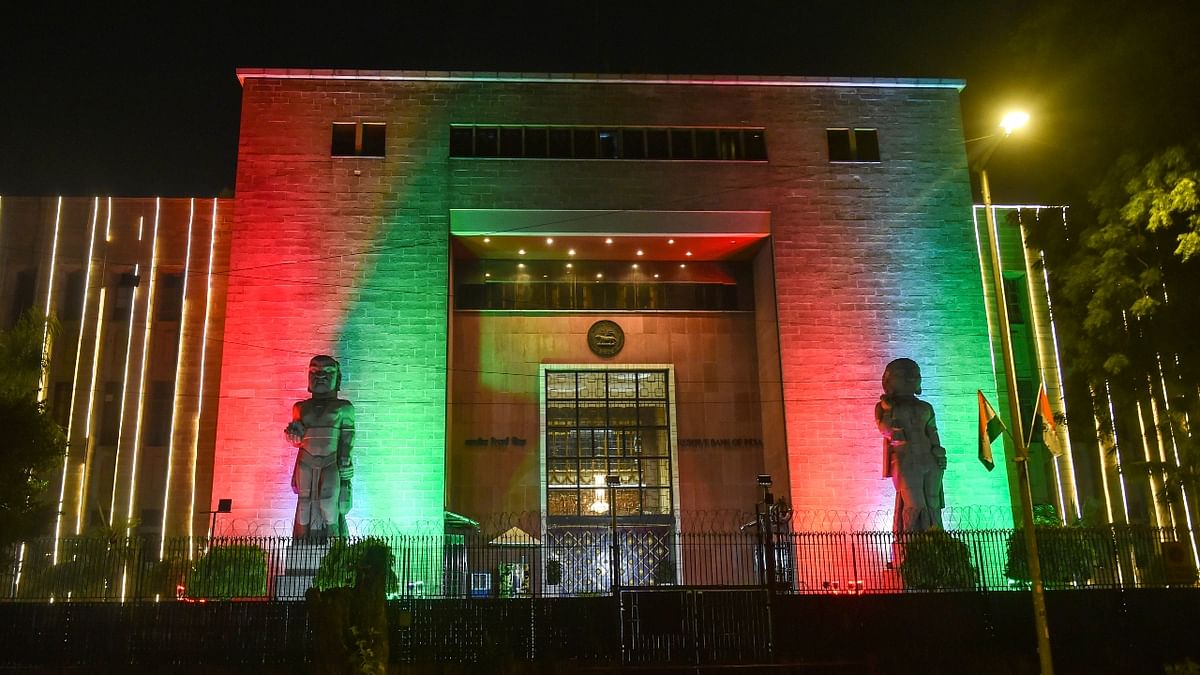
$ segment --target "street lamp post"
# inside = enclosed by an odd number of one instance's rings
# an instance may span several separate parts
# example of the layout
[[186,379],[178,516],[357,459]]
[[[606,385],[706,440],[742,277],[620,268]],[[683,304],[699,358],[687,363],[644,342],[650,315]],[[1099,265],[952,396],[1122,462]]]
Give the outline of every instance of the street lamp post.
[[765,577],[767,632],[767,653],[774,655],[775,636],[774,623],[775,565],[775,546],[773,540],[771,517],[774,499],[770,489],[773,482],[769,474],[758,474],[756,482],[763,492],[762,502],[756,505],[758,524],[758,534],[760,541],[760,550],[763,561],[762,569]]
[[992,274],[997,306],[998,328],[1005,374],[1010,422],[1010,436],[1013,442],[1022,518],[1022,526],[1026,547],[1031,584],[1038,652],[1042,675],[1053,675],[1053,669],[1045,600],[1045,595],[1035,532],[1032,497],[1028,468],[1029,451],[1025,444],[1016,385],[1015,364],[1001,266],[1001,259],[986,164],[1000,143],[1028,120],[1028,115],[1021,113],[1007,115],[1001,125],[1003,133],[983,155],[977,165],[980,175],[989,250],[992,261]]

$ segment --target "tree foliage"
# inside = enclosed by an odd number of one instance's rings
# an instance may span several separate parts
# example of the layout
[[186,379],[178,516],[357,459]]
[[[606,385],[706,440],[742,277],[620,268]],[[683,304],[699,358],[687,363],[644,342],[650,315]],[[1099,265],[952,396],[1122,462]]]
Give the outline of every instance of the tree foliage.
[[54,517],[56,506],[47,494],[54,474],[66,449],[67,440],[62,430],[49,415],[43,402],[38,400],[37,387],[43,365],[43,338],[48,333],[52,336],[56,330],[54,322],[31,312],[22,317],[12,329],[0,332],[0,429],[4,430],[0,443],[0,527],[0,555],[7,551],[12,543],[43,533]]
[[1056,319],[1064,334],[1063,344],[1069,376],[1096,394],[1102,429],[1109,441],[1117,428],[1123,428],[1125,439],[1135,441],[1143,432],[1151,446],[1162,437],[1165,448],[1149,458],[1125,456],[1124,469],[1147,469],[1155,478],[1159,498],[1170,500],[1200,489],[1200,452],[1191,423],[1200,413],[1200,345],[1196,329],[1200,300],[1200,142],[1170,147],[1147,159],[1131,154],[1123,156],[1090,195],[1090,209],[1084,209],[1075,230],[1059,229],[1036,232],[1034,244],[1045,249],[1053,286],[1056,290]]

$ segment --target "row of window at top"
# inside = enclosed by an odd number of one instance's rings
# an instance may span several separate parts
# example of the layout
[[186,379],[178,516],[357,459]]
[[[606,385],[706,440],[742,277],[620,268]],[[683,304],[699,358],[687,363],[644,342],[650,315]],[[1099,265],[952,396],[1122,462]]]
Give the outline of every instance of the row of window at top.
[[[457,125],[450,128],[449,156],[465,158],[599,159],[608,160],[755,161],[767,161],[765,130],[736,128],[652,128],[630,127],[606,128],[548,126],[489,126]],[[335,122],[332,126],[331,155],[339,156],[384,157],[386,152],[386,124],[374,122]],[[826,129],[830,162],[880,162],[877,129]]]

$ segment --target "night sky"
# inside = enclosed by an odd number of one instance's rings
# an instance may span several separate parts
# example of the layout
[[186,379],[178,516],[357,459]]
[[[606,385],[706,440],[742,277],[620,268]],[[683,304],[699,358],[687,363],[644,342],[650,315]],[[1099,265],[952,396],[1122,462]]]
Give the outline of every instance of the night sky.
[[1025,139],[1012,138],[991,164],[996,201],[1062,203],[1078,199],[1098,171],[1127,146],[1153,149],[1194,131],[1200,63],[1190,33],[1200,13],[1186,2],[1136,3],[1111,1],[1039,3],[1030,1],[808,3],[796,1],[704,3],[562,1],[552,2],[445,3],[448,7],[405,2],[383,9],[348,4],[317,10],[283,12],[254,4],[163,10],[140,7],[6,11],[0,22],[0,195],[210,195],[233,192],[240,98],[236,67],[360,68],[572,72],[951,77],[968,81],[962,99],[967,138],[987,136],[1006,107],[1020,103],[1036,120]]

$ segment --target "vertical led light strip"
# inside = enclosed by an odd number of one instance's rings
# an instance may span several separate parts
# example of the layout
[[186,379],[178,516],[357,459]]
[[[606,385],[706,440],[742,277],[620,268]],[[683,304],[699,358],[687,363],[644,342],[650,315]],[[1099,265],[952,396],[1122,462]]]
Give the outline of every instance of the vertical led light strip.
[[[79,374],[82,358],[82,349],[86,332],[88,305],[87,299],[91,288],[92,263],[98,222],[99,198],[95,197],[93,203],[93,207],[90,227],[88,251],[85,261],[86,269],[82,305],[79,324],[79,331],[72,378],[70,411],[68,416],[67,437],[69,443],[73,442],[73,435],[75,412],[75,398],[78,391]],[[87,470],[87,456],[89,448],[89,427],[85,425],[83,445],[83,460],[80,470],[80,482],[77,497],[81,497],[83,492],[83,476]],[[76,515],[75,534],[81,534],[82,504],[76,504]],[[60,517],[64,504],[60,501],[59,507]],[[94,375],[96,363],[93,359],[92,368]],[[98,322],[96,331],[100,331]],[[64,482],[66,477],[64,472]]]
[[[115,513],[120,465],[121,448],[124,440],[124,427],[131,360],[130,361],[133,338],[133,322],[140,283],[134,285],[130,301],[129,314],[127,322],[127,340],[123,370],[116,450],[114,461],[113,484],[110,503],[110,520],[115,519]],[[143,217],[139,216],[138,229],[138,241],[142,240]],[[140,271],[140,263],[135,263],[133,274],[136,280]]]
[[1093,417],[1096,433],[1100,475],[1108,520],[1110,524],[1115,522],[1108,476],[1102,430],[1102,425],[1099,415],[1095,412],[1099,406],[1099,400],[1094,387],[1089,384],[1089,392],[1092,399]]
[[[193,426],[192,444],[189,461],[189,491],[187,531],[189,539],[194,537],[194,523],[196,496],[196,471],[198,458],[201,415],[203,411],[208,337],[211,313],[213,261],[215,249],[215,237],[217,232],[218,200],[213,198],[212,213],[205,296],[205,309],[203,322],[197,403]],[[188,549],[190,557],[193,549],[189,545]]]
[[[51,308],[56,268],[57,250],[59,235],[63,197],[59,195],[57,203],[53,239],[52,243],[50,267],[47,285],[46,299],[43,314],[49,318]],[[44,365],[39,383],[38,402],[46,401],[48,394],[47,388],[49,373],[49,352],[51,348],[49,337],[49,324],[47,323],[44,328],[42,341]]]
[[[1135,404],[1142,440],[1144,461],[1149,465],[1153,462],[1150,449],[1143,407],[1141,401],[1136,401]],[[1162,511],[1162,507],[1158,499],[1154,498],[1155,486],[1156,481],[1151,470],[1148,474],[1151,486],[1153,507],[1153,513],[1156,527],[1163,527],[1163,523],[1165,519]]]
[[[128,389],[131,349],[133,338],[133,322],[140,283],[135,283],[131,294],[127,330],[127,339],[121,393],[121,401],[118,422],[117,444],[114,460],[113,482],[110,505],[110,521],[115,521],[115,513],[118,483],[120,472],[120,454],[124,436],[124,426]],[[126,598],[128,577],[127,568],[123,566],[121,578],[120,601],[124,602]],[[138,253],[142,253],[140,243],[143,239],[144,217],[139,215],[138,222]],[[137,280],[140,270],[140,262],[134,264],[133,275]],[[125,525],[128,535],[128,520]]]
[[[1158,450],[1153,460],[1147,455],[1147,462],[1154,461],[1160,462],[1165,465],[1167,461],[1167,441],[1162,432],[1163,418],[1154,395],[1154,385],[1152,377],[1148,375],[1147,380],[1148,390],[1150,394],[1149,401],[1149,406],[1151,413],[1151,419],[1155,433]],[[1168,526],[1172,528],[1176,527],[1175,514],[1168,504],[1165,510],[1167,515]],[[1156,511],[1160,506],[1159,500],[1155,499]],[[1141,414],[1139,401],[1139,415]],[[1160,476],[1164,474],[1160,471]]]
[[19,590],[24,566],[26,549],[26,542],[21,542],[18,553],[17,560],[17,566],[14,583],[14,597],[19,597]]
[[112,197],[110,195],[107,199],[106,223],[105,230],[105,241],[106,243],[111,241]]
[[82,533],[84,506],[88,493],[87,486],[93,460],[94,450],[93,416],[102,341],[103,324],[106,296],[106,289],[102,286],[99,293],[96,332],[92,363],[92,368],[84,430],[84,452],[85,458],[80,473],[80,479],[77,499],[76,530],[77,535]]
[[137,494],[138,463],[140,452],[142,423],[145,411],[145,388],[147,375],[151,334],[154,317],[154,301],[158,259],[158,235],[161,207],[161,198],[155,198],[155,213],[152,238],[150,267],[145,318],[145,326],[142,349],[142,360],[138,388],[138,398],[133,443],[128,495],[126,535],[130,535]]
[[[1031,315],[1034,334],[1034,344],[1037,355],[1039,376],[1044,387],[1046,383],[1045,373],[1050,370],[1048,363],[1053,362],[1055,374],[1060,378],[1055,384],[1055,395],[1061,392],[1061,374],[1058,369],[1059,359],[1056,343],[1051,343],[1055,351],[1048,355],[1042,350],[1045,341],[1044,326],[1052,323],[1052,317],[1042,318],[1041,313],[1041,305],[1031,282],[1035,277],[1027,243],[1026,230],[1022,213],[1019,208],[1017,212],[1022,252],[1027,281],[1026,285],[1027,299]],[[1060,457],[1051,457],[1051,466],[1054,472],[1060,519],[1066,525],[1068,516],[1067,499],[1069,493],[1077,519],[1081,515],[1080,510],[1077,484],[1074,473],[1073,454],[1069,444],[1062,445],[1064,452]],[[1038,290],[1045,296],[1047,311],[1050,306],[1048,283]],[[1059,463],[1061,459],[1066,459],[1066,467],[1060,467]],[[1035,219],[1040,218],[1040,209],[1035,209]],[[1063,397],[1059,396],[1058,403],[1065,406]],[[1044,255],[1039,250],[1039,258],[1044,260]]]
[[[1200,551],[1197,547],[1197,539],[1195,533],[1186,487],[1181,485],[1181,495],[1184,506],[1184,511],[1187,522],[1189,533],[1194,533],[1189,538],[1195,564],[1200,568]],[[1164,406],[1166,414],[1169,420],[1171,414],[1170,399],[1166,385],[1166,375],[1162,366],[1161,353],[1156,353],[1156,360],[1160,383],[1164,400]],[[1174,437],[1174,428],[1170,425],[1171,441],[1176,466],[1180,467],[1182,463],[1177,444]],[[1190,420],[1185,412],[1184,419],[1190,426]]]
[[[176,428],[179,417],[179,409],[182,396],[184,360],[184,350],[187,333],[187,292],[189,287],[190,267],[195,209],[195,198],[189,199],[189,214],[187,232],[187,243],[185,255],[179,324],[179,338],[177,348],[175,380],[172,414],[168,440],[167,467],[163,498],[162,523],[160,534],[160,560],[165,554],[165,548],[172,482],[174,475],[174,455],[176,444]],[[191,546],[189,541],[189,559],[191,555]]]
[[1125,481],[1120,454],[1120,444],[1116,429],[1116,424],[1115,407],[1111,395],[1111,390],[1110,385],[1106,380],[1105,385],[1106,398],[1109,414],[1109,418],[1112,423],[1112,427],[1115,462],[1118,476],[1118,485],[1120,489],[1125,523],[1129,524],[1129,508]]
[[[66,433],[68,446],[64,455],[59,499],[57,505],[54,549],[52,559],[53,563],[57,564],[65,506],[65,499],[70,462],[75,413],[75,398],[78,387],[79,373],[84,336],[86,332],[87,296],[90,281],[92,253],[98,216],[99,201],[97,196],[93,201],[88,253],[85,263],[87,267],[83,296],[76,350],[71,381],[71,392]],[[54,252],[52,256],[50,286],[48,290],[46,307],[47,329],[50,312],[50,289],[52,289],[62,200],[60,196],[56,218]],[[43,371],[45,377],[49,373],[49,363]],[[78,535],[78,521],[75,530]]]
[[[1051,297],[1048,269],[1046,264],[1044,251],[1039,251],[1043,281],[1046,297],[1048,316],[1048,321],[1055,357],[1054,361],[1057,378],[1056,392],[1059,400],[1065,405],[1065,386],[1060,357],[1062,353],[1059,344],[1055,322],[1053,304]],[[1058,429],[1064,446],[1069,452],[1072,447],[1070,437],[1070,430],[1065,424]],[[1077,481],[1073,482],[1075,502],[1076,518],[1082,518],[1082,509],[1079,498]],[[1063,219],[1065,224],[1066,210],[1064,206],[1063,211]],[[1074,469],[1073,452],[1070,466]]]
[[[996,337],[993,333],[992,328],[993,315],[992,303],[988,301],[987,292],[987,286],[990,281],[984,255],[983,245],[980,235],[977,213],[978,208],[972,208],[972,216],[977,247],[977,257],[980,263],[981,281],[984,297],[985,315],[989,340],[989,355],[992,365],[993,382],[995,391],[999,391],[998,372],[995,356],[995,343]],[[990,249],[987,257],[991,258]],[[993,264],[998,264],[998,261],[993,261]]]

